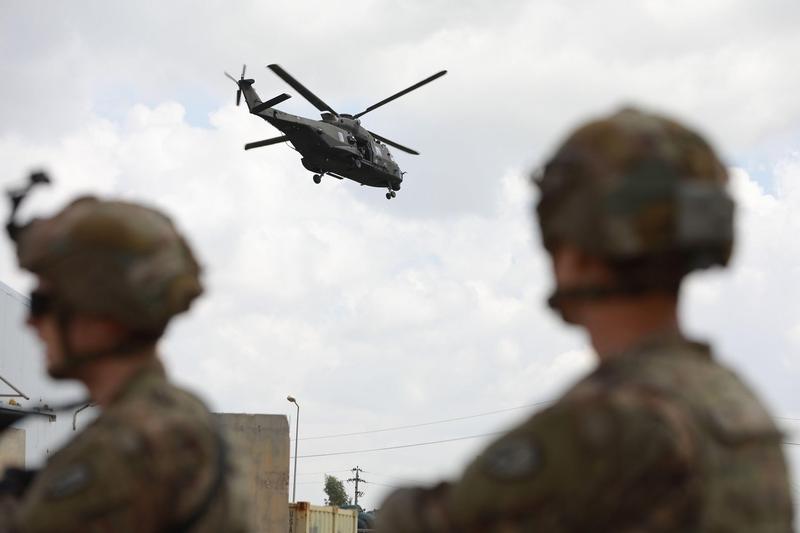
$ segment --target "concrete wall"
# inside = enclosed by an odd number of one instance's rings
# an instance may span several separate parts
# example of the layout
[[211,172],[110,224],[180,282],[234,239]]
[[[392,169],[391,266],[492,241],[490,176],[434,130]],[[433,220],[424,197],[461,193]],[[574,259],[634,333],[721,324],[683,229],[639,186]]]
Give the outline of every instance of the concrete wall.
[[235,414],[223,413],[217,415],[222,426],[233,442],[237,463],[241,464],[245,472],[245,478],[249,489],[253,516],[251,518],[257,533],[283,533],[288,531],[289,518],[288,513],[289,465],[290,450],[288,419],[283,415],[247,414]]

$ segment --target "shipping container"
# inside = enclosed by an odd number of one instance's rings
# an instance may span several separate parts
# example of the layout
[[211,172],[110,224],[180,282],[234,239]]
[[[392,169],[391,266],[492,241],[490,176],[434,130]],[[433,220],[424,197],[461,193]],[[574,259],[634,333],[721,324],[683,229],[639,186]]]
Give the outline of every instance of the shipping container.
[[353,509],[341,509],[337,507],[312,505],[308,502],[289,503],[289,533],[357,533],[358,511]]

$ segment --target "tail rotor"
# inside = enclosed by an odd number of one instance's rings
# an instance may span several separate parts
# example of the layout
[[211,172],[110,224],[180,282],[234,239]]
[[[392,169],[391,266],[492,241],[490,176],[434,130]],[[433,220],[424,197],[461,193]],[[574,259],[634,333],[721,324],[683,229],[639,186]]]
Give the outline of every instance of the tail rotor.
[[240,85],[240,82],[244,80],[244,78],[246,71],[246,65],[243,65],[242,72],[239,80],[237,80],[227,72],[224,72],[225,75],[234,82],[237,86],[236,101],[236,105],[239,107],[242,93]]

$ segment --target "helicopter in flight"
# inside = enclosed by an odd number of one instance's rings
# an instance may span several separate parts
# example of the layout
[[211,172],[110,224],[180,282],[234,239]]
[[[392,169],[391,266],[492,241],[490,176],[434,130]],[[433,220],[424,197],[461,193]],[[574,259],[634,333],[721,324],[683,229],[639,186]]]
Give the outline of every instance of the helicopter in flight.
[[272,64],[267,67],[294,89],[321,112],[321,120],[310,119],[279,111],[273,107],[291,97],[286,92],[266,101],[261,100],[253,87],[255,79],[245,79],[246,67],[244,65],[239,81],[225,71],[226,76],[237,84],[236,103],[238,107],[243,94],[250,113],[262,118],[281,131],[284,135],[246,144],[245,150],[289,141],[302,156],[301,162],[306,169],[314,173],[313,180],[319,185],[323,176],[328,175],[338,179],[348,178],[363,185],[387,188],[386,199],[394,198],[401,185],[403,173],[389,151],[388,145],[409,154],[420,155],[417,151],[399,144],[364,128],[361,124],[360,117],[446,74],[445,69],[377,103],[354,115],[338,113],[277,64]]

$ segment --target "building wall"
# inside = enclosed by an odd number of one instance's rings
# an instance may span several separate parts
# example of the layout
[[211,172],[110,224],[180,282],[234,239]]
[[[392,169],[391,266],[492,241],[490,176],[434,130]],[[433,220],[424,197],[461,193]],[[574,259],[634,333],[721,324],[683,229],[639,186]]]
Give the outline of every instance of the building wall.
[[12,427],[0,434],[0,472],[7,467],[19,467],[25,464],[25,434],[24,430]]
[[282,533],[288,531],[289,518],[288,513],[289,465],[290,449],[288,419],[283,415],[247,414],[232,414],[225,413],[217,415],[222,426],[232,440],[235,459],[245,473],[253,513],[252,520],[258,533]]
[[[41,347],[25,324],[29,300],[0,281],[0,375],[28,397],[0,397],[3,407],[25,410],[43,409],[85,397],[86,393],[78,384],[52,381],[46,375]],[[24,464],[14,465],[35,468],[39,466],[67,440],[74,435],[72,424],[74,411],[58,412],[54,416],[32,415],[11,425],[22,433],[25,444]],[[15,457],[14,462],[19,461],[19,453],[10,451],[12,440],[3,439],[0,443],[0,457]],[[80,428],[94,417],[90,409],[82,412],[78,415],[76,428]],[[12,388],[0,381],[0,394],[16,394]]]

